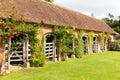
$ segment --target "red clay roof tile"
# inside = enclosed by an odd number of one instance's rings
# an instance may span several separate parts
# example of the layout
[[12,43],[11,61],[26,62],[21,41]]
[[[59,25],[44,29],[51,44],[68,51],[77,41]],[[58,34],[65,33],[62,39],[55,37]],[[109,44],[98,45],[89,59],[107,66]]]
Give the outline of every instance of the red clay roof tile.
[[[3,16],[8,16],[14,12],[15,12],[16,9],[16,13],[21,14],[26,19],[29,21],[34,22],[40,22],[41,20],[46,21],[44,22],[48,24],[59,25],[69,25],[73,26],[78,29],[90,30],[103,32],[107,32],[111,33],[116,34],[116,32],[110,28],[107,24],[102,21],[89,16],[87,16],[81,13],[71,10],[55,5],[44,1],[38,0],[1,0],[2,2],[0,4],[0,12],[1,12]],[[15,7],[15,9],[14,10],[11,8]]]

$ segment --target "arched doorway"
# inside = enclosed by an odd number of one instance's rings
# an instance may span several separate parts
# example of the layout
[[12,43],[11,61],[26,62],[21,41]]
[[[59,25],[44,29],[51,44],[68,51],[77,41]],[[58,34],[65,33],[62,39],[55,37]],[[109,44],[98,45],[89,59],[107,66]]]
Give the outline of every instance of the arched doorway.
[[55,35],[51,34],[52,33],[48,33],[46,34],[45,35],[44,48],[46,57],[51,60],[54,58],[56,58],[56,50],[55,45],[56,39]]
[[[15,37],[11,39],[10,37],[8,41],[8,42],[5,47],[6,48],[6,54],[7,56],[6,57],[6,61],[8,64],[9,65],[21,65],[19,64],[23,65],[30,62],[29,61],[29,60],[31,56],[30,51],[30,47],[29,40],[25,39],[25,37],[29,37],[27,35],[23,34],[18,34],[13,36]],[[9,50],[9,54],[7,54],[7,53]],[[22,40],[23,39],[25,40]]]
[[84,48],[84,53],[87,54],[88,54],[88,36],[83,36]]
[[97,53],[98,51],[98,37],[96,35],[93,39],[93,53]]

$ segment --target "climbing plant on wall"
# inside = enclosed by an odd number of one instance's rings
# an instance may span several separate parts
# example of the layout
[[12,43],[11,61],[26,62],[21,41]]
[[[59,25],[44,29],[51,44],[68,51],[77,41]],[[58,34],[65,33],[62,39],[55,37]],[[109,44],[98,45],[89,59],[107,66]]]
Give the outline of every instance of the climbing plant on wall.
[[108,40],[110,37],[110,33],[106,33],[105,40],[105,42],[108,42]]
[[31,40],[31,42],[32,46],[31,44],[32,54],[32,56],[30,60],[31,60],[32,66],[36,66],[37,67],[42,66],[46,63],[45,62],[46,57],[45,59],[44,48],[44,35],[42,31],[43,30],[38,29],[40,30],[36,31],[38,32],[33,35],[36,37],[30,38],[34,40]]
[[[18,42],[23,42],[25,40],[29,40],[30,42],[31,48],[30,46],[31,50],[31,54],[33,55],[31,59],[30,60],[32,64],[32,66],[43,66],[45,62],[44,47],[43,42],[43,38],[38,38],[37,35],[41,33],[42,34],[42,32],[37,30],[40,29],[40,26],[43,25],[43,20],[42,23],[33,23],[35,24],[31,23],[22,22],[15,20],[11,20],[11,18],[9,19],[5,19],[1,21],[0,26],[0,40],[3,40],[6,44],[6,40],[7,42],[9,38],[19,37],[18,38],[13,44],[12,42],[12,46],[13,46]],[[11,52],[12,50],[14,48],[11,48]],[[19,35],[23,34],[22,35],[22,36]],[[42,36],[44,35],[40,35]]]
[[100,43],[103,44],[104,44],[105,38],[105,33],[103,32],[99,34],[100,38]]
[[61,27],[55,26],[53,32],[54,35],[56,35],[57,42],[56,40],[57,44],[56,42],[59,58],[59,60],[62,56],[63,55],[64,56],[71,52],[72,52],[72,44],[74,37],[74,32],[73,28],[69,26]]
[[7,20],[6,22],[2,21],[0,23],[0,40],[5,42],[2,43],[5,43],[8,38],[14,38],[15,30],[14,32],[15,28],[14,24],[13,24]]
[[30,47],[32,56],[30,60],[32,66],[37,66],[35,67],[42,66],[45,64],[45,60],[44,47],[44,35],[40,28],[41,25],[43,25],[43,21],[42,20],[41,24],[32,24],[20,23],[16,28],[16,30],[19,34],[19,32],[22,33],[23,33],[29,37],[26,37],[26,39],[30,41],[30,45],[32,45]]
[[89,32],[88,34],[89,46],[90,53],[94,53],[92,51],[93,44],[94,32]]
[[78,33],[78,37],[76,38],[76,42],[75,53],[77,58],[82,58],[82,57],[84,53],[84,45],[82,37],[83,33],[83,31],[79,31]]

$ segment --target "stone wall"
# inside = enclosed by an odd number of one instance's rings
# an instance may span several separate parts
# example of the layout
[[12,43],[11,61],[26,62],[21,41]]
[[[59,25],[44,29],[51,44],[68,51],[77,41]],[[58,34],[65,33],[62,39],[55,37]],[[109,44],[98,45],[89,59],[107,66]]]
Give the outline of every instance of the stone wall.
[[1,75],[3,71],[3,67],[5,66],[3,66],[5,62],[5,43],[4,45],[1,41],[0,46],[0,73]]

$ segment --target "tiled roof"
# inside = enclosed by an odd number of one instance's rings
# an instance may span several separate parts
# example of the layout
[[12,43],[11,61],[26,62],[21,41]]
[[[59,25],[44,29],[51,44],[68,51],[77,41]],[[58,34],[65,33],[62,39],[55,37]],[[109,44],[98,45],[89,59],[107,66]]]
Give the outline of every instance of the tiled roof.
[[[88,30],[104,32],[108,32],[111,33],[116,34],[116,32],[110,28],[107,24],[102,21],[89,16],[83,14],[79,12],[67,9],[50,3],[40,0],[1,0],[2,2],[0,4],[0,11],[2,15],[3,16],[5,17],[11,14],[16,11],[18,13],[22,15],[26,19],[31,22],[40,22],[42,19],[46,24],[59,25],[69,25],[73,26],[78,29]],[[13,11],[13,7],[15,8]]]

